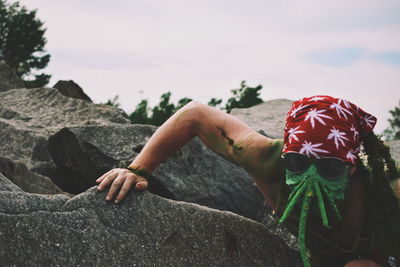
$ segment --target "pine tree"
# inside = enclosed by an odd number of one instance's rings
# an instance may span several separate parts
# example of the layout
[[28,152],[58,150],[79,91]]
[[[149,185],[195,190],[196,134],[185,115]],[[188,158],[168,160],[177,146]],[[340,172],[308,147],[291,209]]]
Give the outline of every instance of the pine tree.
[[37,74],[32,71],[45,68],[50,60],[50,56],[44,49],[46,42],[44,35],[46,30],[43,26],[43,22],[36,17],[36,10],[29,11],[17,2],[9,4],[4,0],[0,0],[0,61],[4,61],[25,83],[28,88],[45,86],[48,83],[51,76],[43,73]]

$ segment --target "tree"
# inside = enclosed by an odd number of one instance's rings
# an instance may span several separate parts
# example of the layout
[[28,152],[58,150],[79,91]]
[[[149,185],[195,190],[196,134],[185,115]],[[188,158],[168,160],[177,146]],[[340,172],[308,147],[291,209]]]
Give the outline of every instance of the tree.
[[105,103],[101,103],[107,105],[108,105],[112,107],[118,108],[120,107],[120,103],[118,102],[119,96],[120,95],[116,95],[116,97],[115,95],[113,99],[106,100],[108,101]]
[[44,35],[46,30],[43,26],[43,22],[36,18],[36,10],[29,11],[25,7],[21,7],[18,2],[9,4],[4,0],[0,0],[0,60],[3,61],[12,68],[15,72],[24,82],[27,87],[40,87],[45,85],[49,82],[51,75],[45,74],[34,74],[33,70],[39,70],[45,68],[50,60],[50,56],[44,49],[46,42]]
[[400,102],[399,100],[399,105],[395,107],[394,108],[394,109],[389,111],[392,117],[393,118],[388,119],[390,125],[384,132],[384,134],[387,140],[396,140],[400,139]]
[[234,89],[230,91],[233,93],[233,97],[229,98],[225,106],[225,109],[229,114],[233,108],[247,108],[258,104],[263,102],[263,100],[262,99],[258,97],[260,93],[258,92],[262,89],[262,85],[259,85],[255,87],[249,87],[247,86],[245,81],[241,81],[241,87],[238,89]]
[[190,102],[193,100],[190,98],[183,97],[185,98],[180,99],[174,110],[174,113]]
[[175,109],[175,105],[172,103],[170,103],[171,92],[163,93],[160,99],[160,103],[152,109],[152,116],[150,122],[153,125],[159,126],[163,124],[169,117],[173,115]]
[[222,99],[220,99],[212,98],[208,103],[209,106],[216,107],[220,107],[218,106],[222,103]]
[[[159,104],[151,109],[148,104],[148,100],[142,100],[136,107],[134,111],[129,116],[132,123],[143,124],[149,124],[159,126],[161,125],[177,111],[192,100],[191,98],[187,98],[185,97],[179,100],[177,104],[170,103],[171,91],[166,93],[162,94]],[[246,108],[260,103],[264,101],[259,97],[259,92],[262,88],[261,84],[256,87],[248,87],[244,81],[242,81],[241,88],[232,90],[233,96],[229,98],[224,109],[229,113],[234,108]],[[222,99],[212,98],[208,103],[209,106],[217,107],[222,103]],[[149,113],[150,109],[152,114],[150,116]],[[116,100],[114,97],[114,103]]]
[[136,107],[134,111],[129,115],[129,117],[132,123],[137,124],[148,124],[150,123],[150,119],[148,113],[149,109],[147,100],[142,100]]

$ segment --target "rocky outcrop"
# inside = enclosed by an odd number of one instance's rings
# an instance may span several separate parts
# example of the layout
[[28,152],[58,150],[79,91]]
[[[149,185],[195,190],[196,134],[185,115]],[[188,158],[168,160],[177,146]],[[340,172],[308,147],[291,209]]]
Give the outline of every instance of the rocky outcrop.
[[2,91],[6,91],[12,89],[18,88],[22,88],[25,86],[24,85],[21,79],[19,79],[15,73],[7,64],[2,61],[0,61],[0,92]]
[[277,99],[275,100],[270,100],[255,106],[249,108],[241,109],[233,109],[231,112],[232,115],[240,119],[257,131],[263,131],[267,137],[276,138],[282,139],[285,125],[286,116],[291,107],[293,101],[285,99]]
[[51,179],[45,176],[34,173],[28,170],[28,169],[24,164],[19,162],[15,162],[7,158],[0,156],[0,173],[2,173],[12,182],[20,188],[26,192],[42,194],[57,194],[64,193],[60,188],[53,183]]
[[64,80],[60,80],[52,87],[56,88],[59,92],[65,96],[74,98],[84,100],[91,102],[93,102],[92,101],[89,96],[86,95],[81,87],[73,81],[71,80],[68,81]]
[[301,266],[297,253],[292,250],[260,224],[229,212],[217,211],[197,205],[164,199],[147,192],[130,192],[124,202],[118,206],[104,201],[104,193],[98,193],[93,188],[73,198],[63,195],[46,196],[26,193],[8,181],[9,180],[0,173],[0,260],[8,266],[186,266]]
[[[50,177],[62,190],[75,194],[82,192],[93,186],[96,178],[113,167],[128,165],[142,148],[156,128],[151,126],[131,125],[126,115],[119,110],[108,106],[94,104],[84,101],[63,96],[57,90],[49,88],[11,90],[0,94],[0,133],[2,137],[0,149],[1,155],[5,155],[13,162],[18,162],[27,166],[28,170],[43,176]],[[197,140],[195,140],[158,168],[154,174],[157,179],[151,182],[150,191],[168,198],[192,202],[218,209],[232,211],[247,217],[255,219],[258,211],[263,204],[263,198],[245,171],[214,154]]]
[[[177,153],[162,164],[153,172],[154,178],[150,183],[150,191],[156,194],[173,199],[196,203],[217,209],[231,211],[249,218],[255,219],[259,210],[262,206],[264,201],[262,195],[244,170],[229,162],[207,149],[199,140],[195,138]],[[140,151],[157,127],[140,125],[111,125],[109,126],[81,126],[64,128],[49,138],[49,151],[60,172],[57,183],[60,187],[69,192],[76,193],[94,184],[96,179],[105,172],[114,167],[127,167]]]
[[24,163],[30,170],[49,177],[54,177],[56,174],[56,169],[47,148],[47,140],[50,135],[67,126],[82,125],[93,125],[126,124],[130,123],[126,114],[121,110],[104,105],[96,105],[86,101],[65,97],[55,89],[49,88],[38,88],[36,89],[15,89],[4,92],[0,92],[0,155],[6,156],[12,160]]

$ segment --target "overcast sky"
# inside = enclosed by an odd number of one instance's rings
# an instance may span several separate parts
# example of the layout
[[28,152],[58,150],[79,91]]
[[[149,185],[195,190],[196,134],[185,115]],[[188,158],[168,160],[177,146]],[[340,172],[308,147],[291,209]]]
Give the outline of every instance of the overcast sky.
[[174,101],[186,96],[206,104],[211,97],[227,99],[231,89],[238,88],[243,79],[251,86],[262,84],[264,88],[261,94],[264,100],[279,98],[295,99],[318,94],[326,94],[347,99],[378,117],[377,132],[381,132],[388,125],[389,111],[400,102],[400,0],[337,0],[333,1],[261,0],[121,0],[112,1],[98,0],[20,0],[29,9],[38,9],[38,17],[45,22],[48,52],[52,55],[50,63],[45,72],[52,74],[51,87],[59,80],[75,80],[95,102],[103,102],[119,94],[123,110],[130,112],[142,98],[148,99],[152,105],[157,103],[161,94],[168,91],[172,92]]

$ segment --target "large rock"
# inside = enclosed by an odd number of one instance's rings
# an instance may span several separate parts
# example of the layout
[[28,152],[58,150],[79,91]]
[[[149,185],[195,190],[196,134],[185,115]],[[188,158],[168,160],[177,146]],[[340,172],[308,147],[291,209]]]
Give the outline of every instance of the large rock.
[[71,80],[67,81],[65,80],[60,80],[52,87],[58,89],[59,92],[65,96],[74,98],[88,101],[92,102],[92,101],[89,96],[86,95],[81,87],[73,81]]
[[44,194],[57,194],[64,193],[59,187],[54,184],[50,178],[29,171],[27,167],[22,163],[13,161],[7,158],[0,156],[0,172],[4,174],[7,177],[15,184],[26,192]]
[[255,106],[249,108],[241,109],[233,109],[231,112],[232,115],[240,119],[257,131],[262,131],[269,137],[282,139],[284,131],[286,116],[291,107],[293,101],[285,99],[277,99],[273,100],[270,100]]
[[[194,139],[157,168],[154,172],[154,180],[150,181],[150,191],[162,196],[178,200],[193,202],[210,207],[234,212],[247,217],[255,219],[264,202],[263,197],[246,172],[232,163],[228,162],[205,147],[198,139]],[[111,125],[109,126],[81,126],[64,128],[52,136],[49,140],[49,150],[60,173],[58,184],[62,189],[73,193],[77,193],[95,184],[95,180],[105,172],[114,167],[127,167],[141,150],[156,128],[152,126],[136,125]]]
[[120,206],[104,202],[105,193],[98,193],[93,188],[73,198],[62,195],[46,196],[22,192],[18,187],[9,182],[7,178],[0,174],[0,258],[3,266],[183,266],[301,266],[298,254],[289,248],[278,238],[274,236],[262,225],[229,212],[222,212],[191,204],[164,199],[147,192],[138,193],[131,191]]
[[10,90],[8,89],[23,88],[24,86],[22,80],[18,78],[14,71],[6,64],[2,61],[0,61],[0,92]]
[[0,155],[6,156],[12,160],[24,163],[30,170],[49,177],[54,177],[56,171],[55,166],[47,150],[47,140],[50,135],[67,126],[84,125],[126,124],[130,123],[128,116],[121,110],[104,105],[98,105],[85,101],[63,96],[57,89],[47,88],[39,88],[37,89],[15,89],[0,93]]

